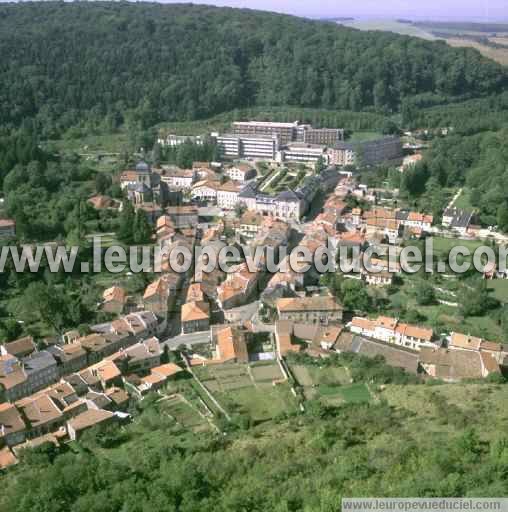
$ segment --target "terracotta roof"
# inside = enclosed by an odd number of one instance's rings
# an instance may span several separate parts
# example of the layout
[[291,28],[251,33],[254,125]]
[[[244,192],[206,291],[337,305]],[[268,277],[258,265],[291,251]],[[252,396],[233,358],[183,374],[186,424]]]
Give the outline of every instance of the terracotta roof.
[[481,344],[480,345],[480,350],[484,351],[497,352],[501,352],[503,349],[502,345],[499,343],[482,340]]
[[15,357],[10,355],[0,356],[0,383],[7,391],[28,380],[26,374],[21,365]]
[[129,401],[129,397],[128,393],[124,390],[120,388],[116,387],[112,387],[105,391],[105,395],[117,405],[123,404]]
[[303,347],[299,344],[293,343],[293,322],[286,320],[280,320],[275,323],[275,327],[277,346],[278,351],[280,356],[283,357],[289,352],[300,352]]
[[493,356],[489,353],[484,352],[480,352],[480,355],[482,363],[484,369],[488,374],[493,373],[501,373],[500,367],[499,365]]
[[105,302],[115,301],[119,302],[124,303],[126,299],[126,291],[122,288],[117,286],[113,286],[105,290],[103,294],[103,298]]
[[202,320],[209,319],[210,316],[209,305],[207,302],[190,302],[183,305],[181,311],[181,321],[186,322]]
[[432,329],[428,329],[419,327],[409,324],[402,323],[398,324],[395,330],[402,335],[429,342],[432,340],[433,333]]
[[33,398],[32,398],[21,406],[21,408],[25,417],[33,428],[53,421],[58,419],[63,415],[51,397],[45,394],[40,394]]
[[477,337],[467,335],[460,333],[453,332],[451,336],[450,344],[450,348],[458,348],[474,350],[480,350],[482,339]]
[[354,327],[356,327],[366,331],[374,331],[376,323],[373,321],[367,318],[359,317],[353,317],[351,324]]
[[109,360],[104,360],[96,364],[87,368],[78,374],[88,383],[92,384],[98,381],[108,382],[115,379],[115,378],[120,377],[121,373],[120,371],[114,362]]
[[234,182],[230,181],[220,185],[217,189],[218,191],[227,192],[235,192],[239,193],[241,189],[241,186]]
[[165,381],[166,379],[167,378],[160,374],[151,373],[151,374],[141,378],[141,382],[145,384],[151,385],[161,383]]
[[21,415],[18,410],[14,405],[8,403],[0,404],[0,437],[13,433],[23,431],[26,427]]
[[17,459],[12,452],[9,447],[5,447],[0,449],[0,469],[5,469],[10,466],[17,464],[18,460]]
[[217,346],[220,360],[224,361],[235,360],[238,362],[248,362],[249,358],[244,335],[239,329],[232,327],[227,327],[217,332]]
[[164,279],[160,278],[148,285],[145,291],[143,298],[145,300],[149,299],[156,296],[163,298],[167,297],[169,294],[167,282]]
[[4,343],[3,347],[7,353],[13,356],[17,357],[21,357],[30,353],[36,350],[36,347],[32,336],[28,336],[9,342]]
[[202,283],[192,283],[189,287],[187,291],[186,298],[186,302],[193,302],[198,301],[196,302],[204,301],[205,296],[204,294],[203,287]]
[[414,212],[411,211],[408,216],[408,221],[413,221],[432,224],[433,220],[433,216],[431,215],[426,215],[422,213]]
[[108,411],[91,409],[77,416],[68,422],[69,426],[73,428],[76,433],[84,429],[92,427],[110,419],[114,417],[114,414]]
[[479,353],[468,350],[457,349],[455,350],[449,350],[441,348],[422,347],[419,353],[420,362],[424,365],[435,367],[435,377],[447,380],[458,380],[468,378],[482,378],[482,365]]
[[383,316],[378,316],[376,320],[375,321],[376,326],[381,327],[386,329],[395,330],[396,326],[397,326],[398,320],[395,318]]
[[328,296],[326,297],[318,296],[313,297],[299,298],[282,298],[277,300],[277,309],[281,312],[290,312],[294,311],[298,312],[303,311],[336,311],[343,310],[343,306],[336,301],[334,297]]
[[174,375],[183,371],[181,367],[173,363],[168,363],[151,369],[151,373],[162,376],[168,378]]

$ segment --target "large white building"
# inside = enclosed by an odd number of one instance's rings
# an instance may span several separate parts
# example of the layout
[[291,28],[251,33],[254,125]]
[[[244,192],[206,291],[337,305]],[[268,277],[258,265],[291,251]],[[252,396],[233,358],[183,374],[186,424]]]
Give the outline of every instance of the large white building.
[[217,194],[216,196],[217,206],[224,209],[234,209],[239,202],[239,196],[241,188],[238,184],[231,182],[227,182],[217,187]]
[[217,144],[221,151],[223,156],[233,158],[247,158],[254,159],[275,160],[277,152],[279,148],[279,141],[277,136],[263,135],[247,135],[225,134],[221,135],[215,134]]
[[321,158],[324,164],[328,164],[328,157],[324,146],[316,145],[312,145],[301,143],[296,143],[287,146],[286,148],[280,151],[280,160],[285,162],[306,163],[316,163]]
[[163,169],[160,174],[162,182],[166,183],[170,189],[177,189],[181,190],[190,189],[197,178],[197,174],[195,170],[191,169],[182,169],[174,167],[167,169]]

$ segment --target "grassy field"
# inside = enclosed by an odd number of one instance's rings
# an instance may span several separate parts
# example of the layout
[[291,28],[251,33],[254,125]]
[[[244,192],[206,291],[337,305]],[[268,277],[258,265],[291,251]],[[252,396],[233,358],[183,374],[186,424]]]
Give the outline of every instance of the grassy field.
[[338,406],[344,403],[358,403],[370,401],[372,397],[366,386],[362,383],[351,384],[351,378],[347,369],[342,367],[322,367],[311,365],[304,365],[292,364],[290,369],[297,382],[303,389],[303,394],[306,399],[319,399],[322,403],[332,406]]
[[273,382],[282,380],[284,376],[276,362],[257,363],[250,366],[239,364],[228,364],[196,368],[195,373],[207,388],[226,409],[230,413],[238,412],[247,414],[255,422],[263,422],[283,414],[291,414],[297,411],[297,401],[290,391],[289,384],[285,383],[274,385]]
[[496,279],[488,282],[488,288],[493,290],[493,296],[503,303],[508,303],[508,279]]
[[354,131],[348,141],[349,142],[363,142],[376,139],[381,137],[383,136],[381,132],[371,131]]
[[448,431],[452,433],[474,412],[475,421],[486,427],[478,432],[494,432],[498,430],[505,430],[508,419],[508,395],[505,387],[496,385],[459,383],[434,386],[421,385],[399,386],[391,385],[379,392],[380,397],[397,409],[411,411],[414,415],[408,418],[408,428],[417,435],[424,435],[421,429],[423,417],[425,420],[427,433],[431,431]]
[[453,47],[466,47],[473,48],[479,51],[482,55],[495,61],[505,66],[508,66],[508,48],[495,48],[488,46],[482,44],[476,41],[460,38],[455,38],[451,37],[453,38],[446,39],[447,44]]
[[165,412],[175,419],[181,426],[194,432],[201,432],[210,430],[210,425],[206,419],[188,402],[179,395],[161,401],[161,410]]

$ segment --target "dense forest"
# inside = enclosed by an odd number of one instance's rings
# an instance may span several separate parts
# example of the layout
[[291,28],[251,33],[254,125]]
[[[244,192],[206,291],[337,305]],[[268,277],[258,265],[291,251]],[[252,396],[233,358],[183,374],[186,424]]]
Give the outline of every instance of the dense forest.
[[42,2],[38,3],[5,4],[0,7],[0,83],[0,118],[7,126],[18,126],[28,118],[36,118],[39,135],[43,138],[55,137],[86,119],[109,131],[122,124],[145,128],[161,121],[202,118],[237,108],[259,105],[291,105],[355,111],[370,110],[386,113],[398,112],[404,102],[415,101],[421,107],[495,94],[508,85],[508,73],[505,68],[480,56],[475,50],[452,48],[441,42],[429,42],[388,33],[361,32],[328,22],[306,20],[278,14],[200,6],[93,2]]

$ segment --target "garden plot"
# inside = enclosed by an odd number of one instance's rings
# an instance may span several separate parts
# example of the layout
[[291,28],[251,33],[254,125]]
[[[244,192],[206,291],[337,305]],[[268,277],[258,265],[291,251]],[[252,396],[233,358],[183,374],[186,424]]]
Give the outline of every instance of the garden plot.
[[207,420],[184,399],[180,396],[174,396],[164,401],[164,409],[180,424],[186,428],[195,431],[201,431],[208,430],[210,426]]

